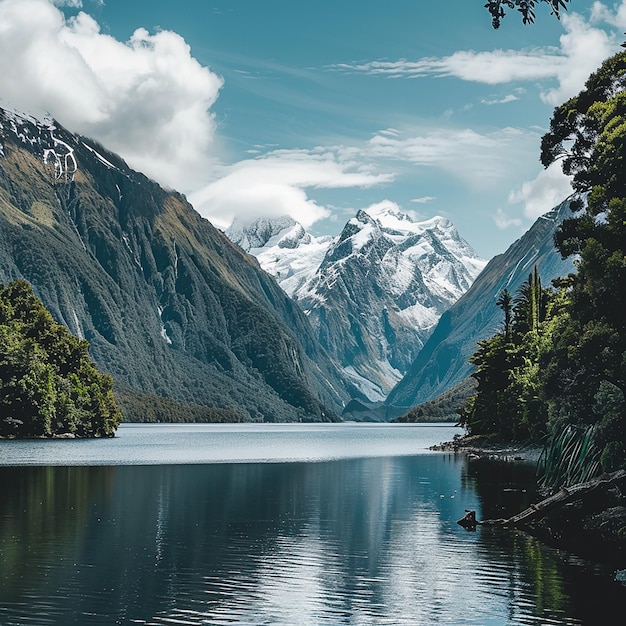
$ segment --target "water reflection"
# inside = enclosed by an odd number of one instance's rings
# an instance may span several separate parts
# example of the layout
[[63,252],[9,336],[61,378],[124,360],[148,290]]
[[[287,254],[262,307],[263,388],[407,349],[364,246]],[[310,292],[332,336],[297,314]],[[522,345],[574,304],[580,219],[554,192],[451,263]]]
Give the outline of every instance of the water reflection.
[[140,467],[0,468],[4,494],[0,504],[0,624],[291,624],[584,624],[587,617],[577,598],[579,580],[569,575],[558,555],[524,535],[484,528],[470,534],[456,524],[466,507],[476,509],[479,519],[501,506],[502,491],[481,483],[480,474],[460,457],[433,456],[357,459],[320,463],[147,466]]

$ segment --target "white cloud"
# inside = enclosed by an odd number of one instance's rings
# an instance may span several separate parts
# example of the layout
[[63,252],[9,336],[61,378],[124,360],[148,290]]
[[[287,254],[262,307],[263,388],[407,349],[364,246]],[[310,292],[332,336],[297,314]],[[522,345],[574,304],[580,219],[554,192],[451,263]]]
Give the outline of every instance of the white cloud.
[[223,168],[222,175],[216,180],[190,195],[189,199],[198,212],[220,227],[227,227],[235,216],[264,217],[290,215],[307,228],[317,221],[330,216],[330,211],[307,196],[307,189],[362,188],[391,182],[391,176],[375,173],[366,167],[357,165],[354,161],[340,160],[331,152],[321,149],[312,152],[283,150],[273,152],[261,158],[245,160]]
[[562,173],[561,163],[554,163],[546,169],[541,171],[533,181],[524,182],[520,188],[509,193],[508,200],[509,204],[523,204],[524,215],[530,219],[535,219],[549,211],[559,204],[572,193],[570,178]]
[[619,48],[618,43],[603,30],[592,26],[576,13],[561,17],[566,31],[560,38],[561,50],[563,55],[567,59],[567,63],[557,68],[558,87],[541,93],[542,100],[551,105],[557,105],[580,92],[590,74],[598,68],[605,59],[615,53]]
[[[319,204],[309,196],[314,189],[364,188],[391,183],[401,174],[412,175],[416,166],[435,168],[477,189],[483,190],[510,178],[520,162],[536,152],[537,133],[511,128],[485,133],[467,129],[439,128],[428,127],[420,129],[386,129],[377,133],[368,141],[361,144],[320,147],[310,150],[275,150],[264,155],[223,167],[214,181],[187,197],[199,212],[220,227],[227,227],[236,215],[248,217],[290,215],[307,227],[329,216],[330,208]],[[436,199],[431,196],[413,199],[413,203],[426,203]]]
[[522,225],[522,220],[519,218],[511,218],[505,215],[502,209],[498,208],[495,215],[494,214],[493,219],[498,229],[505,230],[511,228],[520,228]]
[[[582,89],[587,78],[606,58],[618,51],[621,39],[603,29],[605,25],[626,29],[626,1],[621,2],[614,12],[598,1],[593,5],[590,20],[586,21],[582,16],[576,13],[565,13],[561,19],[565,32],[560,38],[560,46],[556,48],[541,48],[526,50],[458,51],[447,57],[427,57],[414,61],[403,59],[395,61],[374,61],[358,64],[336,64],[328,68],[337,71],[363,73],[392,78],[452,77],[467,81],[493,85],[529,81],[557,81],[557,87],[545,88],[541,93],[542,100],[551,105],[559,104]],[[484,102],[494,104],[502,101]]]
[[604,4],[602,2],[596,1],[592,6],[590,21],[595,24],[608,23],[622,30],[626,28],[626,2],[622,1],[620,5],[614,5],[615,12],[613,12]]
[[493,99],[489,100],[485,99],[481,100],[482,104],[490,105],[503,104],[519,100],[519,98],[512,94],[511,94],[499,99]]
[[[71,129],[99,140],[110,149],[119,153],[133,166],[166,185],[187,191],[205,177],[215,133],[215,123],[210,109],[218,96],[223,80],[196,61],[184,39],[174,32],[162,31],[151,34],[144,29],[137,29],[128,42],[121,42],[103,33],[95,20],[83,12],[68,20],[47,0],[0,0],[0,88],[4,101],[18,109],[39,115],[45,111]],[[65,0],[64,4],[78,7],[79,2]]]
[[444,171],[454,178],[462,180],[472,186],[486,187],[508,177],[520,157],[526,158],[535,151],[538,137],[536,133],[513,128],[506,128],[488,132],[479,132],[473,129],[437,128],[428,127],[405,131],[403,135],[394,137],[378,133],[371,138],[366,145],[343,149],[344,154],[375,161],[402,161],[414,165],[435,167]]
[[410,200],[411,203],[425,204],[433,201],[436,200],[436,197],[430,196],[423,196],[425,197],[415,198]]
[[349,72],[358,72],[392,78],[453,77],[468,81],[490,84],[498,84],[521,81],[554,78],[557,74],[557,66],[565,63],[565,59],[555,50],[529,50],[531,51],[501,50],[480,52],[472,51],[458,51],[447,57],[426,57],[414,62],[404,59],[396,61],[375,61],[359,64],[335,64],[330,69]]

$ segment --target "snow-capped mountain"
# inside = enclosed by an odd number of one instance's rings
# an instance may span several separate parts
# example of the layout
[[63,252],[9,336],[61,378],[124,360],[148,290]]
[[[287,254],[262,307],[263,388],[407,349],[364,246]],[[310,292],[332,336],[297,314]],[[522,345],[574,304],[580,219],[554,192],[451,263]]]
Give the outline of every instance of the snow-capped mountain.
[[258,259],[260,265],[268,273],[275,277],[284,291],[292,297],[315,272],[321,264],[328,249],[335,239],[331,236],[315,237],[305,231],[303,226],[288,216],[277,218],[261,218],[248,222],[236,219],[226,231],[226,235],[235,243]]
[[294,298],[308,315],[321,341],[354,385],[353,395],[372,401],[381,401],[405,373],[444,311],[466,291],[486,264],[459,235],[455,228],[445,217],[434,217],[426,221],[418,221],[388,202],[357,213],[346,225],[338,237],[313,237],[291,218],[276,220],[258,220],[245,226],[235,222],[226,234],[256,257],[263,269],[274,276],[286,292]]
[[266,272],[195,211],[179,192],[165,190],[96,142],[71,132],[52,119],[40,120],[0,108],[0,283],[20,278],[28,281],[51,314],[74,334],[89,341],[89,353],[100,369],[113,376],[125,420],[154,421],[177,419],[256,421],[325,421],[336,420],[350,396],[342,374],[319,343],[307,317]]

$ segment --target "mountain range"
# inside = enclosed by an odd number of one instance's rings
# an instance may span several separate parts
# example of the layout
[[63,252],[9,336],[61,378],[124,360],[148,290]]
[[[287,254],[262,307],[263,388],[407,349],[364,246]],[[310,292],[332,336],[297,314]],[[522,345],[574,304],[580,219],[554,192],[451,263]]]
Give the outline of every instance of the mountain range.
[[305,311],[320,341],[351,383],[351,396],[367,401],[381,401],[402,377],[418,354],[440,317],[469,287],[486,264],[459,235],[450,221],[440,216],[421,221],[401,211],[392,203],[382,203],[359,212],[348,221],[337,237],[314,237],[292,218],[260,219],[245,223],[237,219],[226,232],[232,240],[257,258],[262,268],[275,277],[281,286]]
[[420,221],[386,203],[355,214],[337,237],[314,237],[290,217],[233,224],[226,236],[198,214],[180,193],[162,188],[96,142],[68,131],[53,120],[39,120],[0,108],[0,282],[25,278],[58,322],[90,343],[90,354],[100,369],[112,375],[125,420],[169,421],[176,419],[263,421],[339,420],[341,415],[369,419],[390,419],[409,407],[431,400],[466,380],[472,370],[468,360],[478,341],[499,330],[502,315],[495,302],[504,287],[514,292],[537,264],[544,284],[575,269],[571,259],[563,260],[554,248],[553,235],[570,208],[567,201],[540,218],[515,244],[485,265],[445,217]]
[[76,335],[89,341],[92,358],[102,370],[112,375],[126,420],[143,419],[146,398],[169,399],[158,419],[168,419],[174,406],[214,408],[217,420],[268,421],[335,420],[350,396],[343,377],[318,341],[308,318],[256,261],[200,216],[181,194],[163,188],[90,139],[69,132],[53,120],[41,120],[0,109],[0,282],[25,278],[56,319]]
[[493,258],[466,293],[442,315],[435,329],[404,377],[389,394],[385,402],[388,412],[391,407],[405,409],[429,401],[464,381],[474,371],[468,360],[476,349],[478,341],[489,337],[502,329],[504,315],[495,302],[505,288],[514,295],[536,265],[543,284],[547,286],[556,278],[576,271],[573,258],[563,259],[556,249],[554,242],[554,234],[564,219],[570,215],[570,201],[566,200],[552,210],[538,218],[528,231],[508,248],[505,253]]

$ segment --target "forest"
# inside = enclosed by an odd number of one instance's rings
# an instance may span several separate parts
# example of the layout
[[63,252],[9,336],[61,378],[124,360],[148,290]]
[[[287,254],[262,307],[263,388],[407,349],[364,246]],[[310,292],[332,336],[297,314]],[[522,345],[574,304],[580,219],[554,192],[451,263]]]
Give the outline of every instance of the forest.
[[51,314],[35,295],[29,283],[23,280],[17,280],[0,287],[0,415],[0,437],[48,437],[55,436],[92,437],[109,437],[114,435],[122,417],[113,395],[113,382],[111,376],[99,372],[88,353],[89,345],[86,340],[75,337],[63,326],[55,322]]
[[516,294],[503,290],[497,302],[504,315],[501,331],[481,342],[470,360],[475,366],[476,392],[460,410],[460,422],[470,433],[510,440],[532,440],[545,443],[543,480],[553,485],[569,484],[590,478],[600,472],[626,468],[626,408],[624,394],[626,379],[626,255],[626,179],[624,172],[626,153],[626,52],[621,52],[605,61],[598,71],[590,76],[583,91],[554,110],[549,131],[542,137],[541,162],[546,167],[559,160],[565,174],[572,176],[574,192],[571,201],[572,215],[559,228],[554,242],[563,258],[574,255],[577,272],[542,286],[536,267]]

